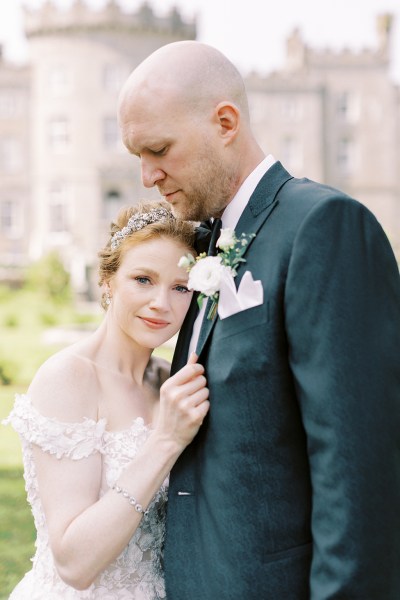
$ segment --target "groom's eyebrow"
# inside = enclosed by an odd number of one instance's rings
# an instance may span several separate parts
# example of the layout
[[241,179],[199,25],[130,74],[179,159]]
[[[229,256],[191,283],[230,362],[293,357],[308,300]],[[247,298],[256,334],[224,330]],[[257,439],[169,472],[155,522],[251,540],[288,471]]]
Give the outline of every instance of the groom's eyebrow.
[[125,144],[128,149],[130,154],[140,158],[141,154],[144,152],[155,152],[159,151],[170,144],[169,138],[162,138],[158,137],[150,138],[144,140],[140,143],[134,144],[129,144],[129,135],[124,140]]

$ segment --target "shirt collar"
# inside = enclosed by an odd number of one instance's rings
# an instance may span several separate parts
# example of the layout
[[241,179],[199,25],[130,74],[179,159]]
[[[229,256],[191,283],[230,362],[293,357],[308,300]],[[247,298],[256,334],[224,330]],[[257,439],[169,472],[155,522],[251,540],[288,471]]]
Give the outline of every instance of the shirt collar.
[[276,161],[274,157],[270,154],[262,160],[262,161],[248,176],[244,181],[239,189],[233,198],[226,207],[222,215],[222,227],[225,228],[235,229],[238,222],[252,194],[263,176],[267,171]]

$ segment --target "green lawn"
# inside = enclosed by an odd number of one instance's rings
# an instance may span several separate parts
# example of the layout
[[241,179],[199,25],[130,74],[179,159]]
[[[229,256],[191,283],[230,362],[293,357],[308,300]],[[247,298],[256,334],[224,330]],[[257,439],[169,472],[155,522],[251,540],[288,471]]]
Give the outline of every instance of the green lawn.
[[30,559],[33,555],[35,534],[31,512],[27,504],[22,476],[22,469],[0,469],[0,600],[5,600],[11,591],[22,577],[31,567]]
[[[0,430],[0,600],[5,600],[16,584],[31,567],[30,559],[34,553],[34,544],[35,534],[31,512],[27,503],[22,472],[20,443],[18,436],[10,426],[5,427],[1,425]],[[7,416],[11,409],[15,393],[23,391],[20,387],[9,386],[1,386],[0,391],[0,420]]]

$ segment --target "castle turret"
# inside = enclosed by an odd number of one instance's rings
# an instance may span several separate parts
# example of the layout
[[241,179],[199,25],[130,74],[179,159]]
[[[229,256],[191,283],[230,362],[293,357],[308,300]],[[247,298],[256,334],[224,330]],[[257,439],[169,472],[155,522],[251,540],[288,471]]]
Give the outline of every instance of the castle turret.
[[[144,3],[137,12],[127,14],[112,0],[100,11],[93,10],[81,0],[76,0],[68,10],[62,10],[49,1],[37,10],[25,10],[25,24],[33,67],[32,78],[32,120],[33,200],[35,219],[32,225],[31,258],[35,258],[52,249],[58,248],[74,277],[75,286],[85,291],[87,267],[95,263],[100,239],[105,240],[109,222],[121,206],[133,203],[147,194],[141,184],[139,166],[122,145],[116,114],[118,92],[132,69],[157,48],[168,43],[184,39],[194,39],[196,34],[195,23],[184,23],[176,9],[166,16],[157,17],[148,3]],[[154,197],[155,193],[152,189],[147,195]]]
[[393,15],[388,13],[384,13],[377,16],[376,23],[376,28],[378,39],[378,52],[388,59],[389,57],[391,37],[393,22]]

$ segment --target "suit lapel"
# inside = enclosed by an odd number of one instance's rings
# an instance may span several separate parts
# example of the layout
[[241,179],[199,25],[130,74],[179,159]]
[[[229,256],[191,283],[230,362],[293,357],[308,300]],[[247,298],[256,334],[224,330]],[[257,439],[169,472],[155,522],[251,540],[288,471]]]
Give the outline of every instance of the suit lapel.
[[206,341],[218,318],[217,313],[213,319],[208,319],[207,316],[211,306],[212,301],[208,298],[204,317],[202,322],[196,349],[196,353],[199,357],[203,349]]
[[187,363],[188,353],[194,323],[198,314],[198,310],[197,300],[198,292],[194,292],[190,306],[187,314],[180,330],[173,357],[171,368],[171,376],[175,373]]
[[[249,200],[247,205],[240,218],[235,230],[238,237],[243,233],[253,233],[257,234],[261,227],[270,215],[278,203],[277,195],[281,187],[292,177],[283,167],[279,161],[273,164],[260,181]],[[254,238],[252,238],[246,249],[247,252]]]
[[[257,234],[278,203],[277,195],[281,187],[292,177],[283,167],[280,162],[275,162],[265,174],[257,186],[240,218],[235,231],[238,238],[243,233],[249,234],[253,233]],[[217,314],[212,321],[207,318],[208,306],[202,324],[196,351],[199,357],[203,351],[208,338],[218,318]],[[245,255],[255,238],[252,238],[249,243],[246,249]],[[239,268],[245,269],[245,264],[242,264]]]

